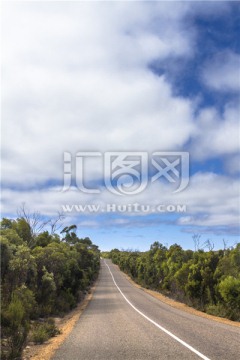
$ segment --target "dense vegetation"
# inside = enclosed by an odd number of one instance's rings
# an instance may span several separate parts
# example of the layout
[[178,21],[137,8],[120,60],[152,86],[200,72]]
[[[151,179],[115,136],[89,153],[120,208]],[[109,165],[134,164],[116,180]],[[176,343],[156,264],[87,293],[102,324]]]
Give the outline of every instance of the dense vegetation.
[[196,308],[214,315],[226,317],[232,320],[240,321],[240,242],[234,248],[216,251],[211,250],[206,252],[202,250],[194,251],[188,250],[184,250],[177,244],[170,246],[169,249],[156,241],[147,252],[120,251],[117,249],[112,250],[108,255],[112,260],[116,264],[135,281],[142,286],[159,291],[169,296]]
[[98,274],[100,263],[99,251],[89,238],[79,239],[76,234],[76,226],[65,227],[61,232],[61,236],[54,233],[56,223],[52,221],[52,231],[35,231],[44,228],[36,214],[32,218],[24,216],[14,220],[4,218],[1,222],[0,234],[1,240],[1,316],[2,328],[2,359],[19,359],[27,338],[31,332],[33,341],[40,343],[44,341],[50,336],[56,334],[57,330],[50,316],[61,315],[75,307]]

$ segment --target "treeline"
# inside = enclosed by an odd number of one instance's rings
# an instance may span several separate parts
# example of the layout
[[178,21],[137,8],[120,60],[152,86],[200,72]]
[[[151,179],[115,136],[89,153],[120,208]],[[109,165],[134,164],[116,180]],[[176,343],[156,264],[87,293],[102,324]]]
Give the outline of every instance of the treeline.
[[119,265],[120,269],[129,275],[136,282],[144,287],[158,291],[177,300],[185,303],[200,310],[214,315],[228,318],[236,321],[240,321],[240,243],[231,249],[204,252],[203,250],[194,251],[188,250],[183,250],[180,245],[174,244],[168,248],[157,242],[155,242],[147,252],[120,251],[116,249],[105,255],[110,257],[115,264]]
[[[77,237],[75,225],[63,229],[60,236],[53,232],[43,231],[36,233],[35,230],[43,227],[36,216],[31,219],[30,217],[21,217],[16,220],[3,218],[0,227],[1,261],[1,314],[2,334],[1,359],[19,359],[27,339],[31,335],[31,340],[41,344],[50,336],[55,335],[57,331],[52,316],[60,316],[74,308],[97,276],[100,265],[100,257],[98,247],[93,244],[89,238],[81,239]],[[56,226],[52,226],[53,231]]]

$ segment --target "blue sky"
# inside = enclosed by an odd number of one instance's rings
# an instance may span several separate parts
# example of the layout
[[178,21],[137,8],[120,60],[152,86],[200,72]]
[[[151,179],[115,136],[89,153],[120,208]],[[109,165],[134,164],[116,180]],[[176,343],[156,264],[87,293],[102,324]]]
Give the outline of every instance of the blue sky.
[[[27,2],[18,1],[3,3],[2,26],[2,93],[2,216],[15,217],[18,209],[23,202],[30,211],[38,211],[47,217],[53,217],[67,205],[99,205],[99,212],[76,211],[66,212],[65,224],[78,224],[78,236],[88,236],[105,251],[115,247],[145,250],[156,240],[168,245],[178,243],[184,248],[194,248],[192,234],[201,234],[201,243],[209,239],[214,242],[216,248],[222,247],[224,238],[230,246],[239,241],[239,134],[240,45],[239,41],[240,7],[238,2],[213,1],[191,2],[79,2]],[[106,152],[124,152],[129,153],[137,152],[147,154],[150,167],[153,152],[188,152],[190,156],[190,174],[188,187],[177,193],[173,192],[175,188],[162,176],[159,181],[151,183],[151,170],[146,189],[134,195],[130,192],[121,196],[110,192],[104,184],[103,159]],[[71,154],[73,166],[77,152],[98,152],[101,156],[90,159],[84,170],[84,182],[88,187],[101,189],[99,194],[83,193],[75,187],[63,192],[64,152]],[[127,205],[136,203],[151,207],[150,213],[121,212],[117,210],[110,213],[106,211],[107,204]],[[164,208],[180,205],[187,207],[185,212],[157,212],[155,207],[161,204]],[[116,177],[112,183],[117,188]],[[137,186],[136,177],[132,186]]]

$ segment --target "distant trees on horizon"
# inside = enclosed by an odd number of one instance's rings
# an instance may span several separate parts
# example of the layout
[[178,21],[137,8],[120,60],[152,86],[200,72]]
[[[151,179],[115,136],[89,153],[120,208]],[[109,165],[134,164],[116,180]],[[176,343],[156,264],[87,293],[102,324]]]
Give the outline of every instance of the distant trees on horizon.
[[177,244],[172,245],[168,248],[160,243],[156,242],[150,246],[150,250],[145,252],[133,251],[122,251],[115,249],[103,255],[112,258],[113,263],[119,265],[120,269],[129,275],[135,281],[144,287],[158,291],[207,313],[231,319],[231,320],[240,321],[240,242],[232,248],[214,251],[212,250],[207,251],[199,250],[194,251],[190,250],[183,250],[181,246]]

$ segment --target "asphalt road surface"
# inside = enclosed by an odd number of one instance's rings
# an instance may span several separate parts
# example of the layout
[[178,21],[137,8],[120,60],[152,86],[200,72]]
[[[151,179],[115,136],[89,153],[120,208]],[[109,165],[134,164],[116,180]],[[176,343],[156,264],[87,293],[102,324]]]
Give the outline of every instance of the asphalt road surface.
[[232,360],[240,360],[240,328],[228,325],[190,314],[174,308],[164,303],[131,284],[126,278],[110,260],[101,260],[101,269],[97,286],[92,300],[80,318],[75,327],[64,343],[55,353],[54,360],[91,360],[95,359],[108,360],[152,360],[156,359],[187,360],[191,359]]

